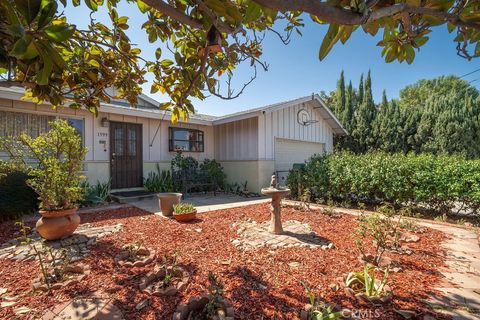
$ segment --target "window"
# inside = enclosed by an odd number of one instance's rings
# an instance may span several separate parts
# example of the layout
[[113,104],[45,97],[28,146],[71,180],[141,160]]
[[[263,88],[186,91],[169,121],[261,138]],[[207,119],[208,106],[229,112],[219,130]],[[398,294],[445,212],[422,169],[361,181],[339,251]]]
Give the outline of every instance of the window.
[[76,129],[76,130],[80,136],[82,141],[82,146],[84,146],[84,131],[85,133],[84,126],[84,120],[82,119],[71,118],[67,119],[69,124]]
[[41,115],[18,112],[0,111],[0,137],[18,137],[22,133],[26,133],[35,138],[39,135],[49,130],[48,122],[53,120],[56,118],[53,116]]
[[[56,116],[33,114],[20,112],[0,111],[0,137],[17,137],[22,133],[26,133],[32,137],[35,138],[41,134],[46,132],[50,129],[49,122],[58,118]],[[77,131],[80,135],[83,143],[84,139],[84,120],[82,119],[69,118],[68,121]]]
[[177,128],[169,127],[169,151],[174,151],[197,152],[204,152],[204,135],[203,131],[193,129]]

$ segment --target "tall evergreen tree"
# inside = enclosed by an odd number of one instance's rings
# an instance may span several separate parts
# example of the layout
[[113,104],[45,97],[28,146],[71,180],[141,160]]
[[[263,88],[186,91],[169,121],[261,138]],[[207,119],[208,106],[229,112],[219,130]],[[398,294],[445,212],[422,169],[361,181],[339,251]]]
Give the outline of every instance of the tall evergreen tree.
[[344,75],[344,71],[342,70],[340,74],[340,77],[337,83],[336,94],[335,92],[336,97],[336,101],[334,113],[341,122],[346,121],[343,117],[345,106],[346,99],[345,94],[345,86]]
[[358,143],[359,148],[358,151],[364,152],[374,145],[373,129],[373,123],[377,112],[373,98],[371,84],[371,72],[369,71],[366,78],[363,90],[363,99],[358,109],[355,113],[355,119],[356,123],[355,127],[352,131],[352,136]]

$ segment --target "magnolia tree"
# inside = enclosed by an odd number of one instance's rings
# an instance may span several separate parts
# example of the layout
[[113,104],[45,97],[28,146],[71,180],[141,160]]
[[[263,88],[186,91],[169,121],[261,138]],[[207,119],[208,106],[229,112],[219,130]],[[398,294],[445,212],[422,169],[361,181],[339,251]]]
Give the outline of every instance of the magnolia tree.
[[[37,102],[47,101],[55,106],[63,104],[75,108],[84,108],[96,114],[101,102],[111,100],[107,88],[114,87],[118,88],[117,96],[135,104],[148,72],[154,75],[151,93],[159,91],[169,96],[169,102],[161,103],[160,108],[172,110],[172,120],[176,121],[195,112],[190,98],[204,99],[208,94],[227,99],[234,99],[256,78],[258,68],[266,70],[269,66],[262,58],[262,42],[268,32],[275,35],[287,45],[293,32],[301,33],[305,18],[315,23],[329,25],[319,50],[319,59],[325,58],[335,44],[347,42],[352,33],[358,29],[373,36],[379,33],[384,37],[378,44],[386,62],[395,61],[413,63],[417,49],[429,42],[429,34],[437,27],[446,26],[450,32],[456,32],[454,48],[460,56],[469,59],[480,55],[480,2],[465,0],[167,0],[130,0],[146,17],[142,26],[152,46],[162,43],[170,52],[166,53],[156,48],[155,60],[144,60],[141,50],[133,45],[125,32],[129,28],[127,16],[120,16],[115,8],[120,0],[0,0],[0,69],[2,86],[23,85],[26,89],[26,96]],[[106,5],[111,22],[106,25],[91,18],[87,28],[81,29],[70,23],[63,12],[63,6],[80,6],[82,1],[93,12]],[[244,63],[251,65],[252,77],[240,87],[233,88],[231,81],[235,68]]]

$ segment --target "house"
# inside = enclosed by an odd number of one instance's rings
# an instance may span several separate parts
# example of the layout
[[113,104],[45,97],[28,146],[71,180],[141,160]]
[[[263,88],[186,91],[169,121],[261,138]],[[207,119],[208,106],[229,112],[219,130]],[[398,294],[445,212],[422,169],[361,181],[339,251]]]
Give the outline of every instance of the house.
[[294,163],[302,163],[312,155],[333,151],[333,135],[345,135],[346,131],[318,95],[313,95],[218,117],[199,114],[192,115],[188,122],[170,123],[170,112],[158,110],[158,102],[144,95],[140,95],[138,107],[131,107],[126,101],[117,100],[109,104],[102,104],[97,117],[84,110],[75,110],[67,107],[54,110],[48,105],[39,105],[21,99],[24,91],[20,88],[0,88],[0,136],[17,135],[25,131],[34,136],[46,130],[49,121],[56,118],[66,118],[80,132],[84,146],[89,149],[82,169],[91,183],[111,180],[113,189],[135,188],[142,186],[144,177],[158,165],[162,169],[170,170],[170,162],[176,151],[180,150],[200,161],[206,158],[215,159],[222,164],[229,182],[248,183],[248,188],[254,192],[269,184],[272,173],[276,172],[282,182]]

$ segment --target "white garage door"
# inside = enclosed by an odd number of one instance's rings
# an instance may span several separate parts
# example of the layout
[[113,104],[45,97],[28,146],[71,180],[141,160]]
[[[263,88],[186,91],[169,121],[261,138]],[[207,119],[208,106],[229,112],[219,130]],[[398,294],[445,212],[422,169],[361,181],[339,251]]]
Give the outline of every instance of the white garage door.
[[285,178],[289,171],[295,163],[303,163],[315,154],[323,154],[325,147],[323,143],[308,142],[295,140],[279,139],[277,137],[275,145],[275,169],[278,173],[279,177],[279,182],[283,183]]

